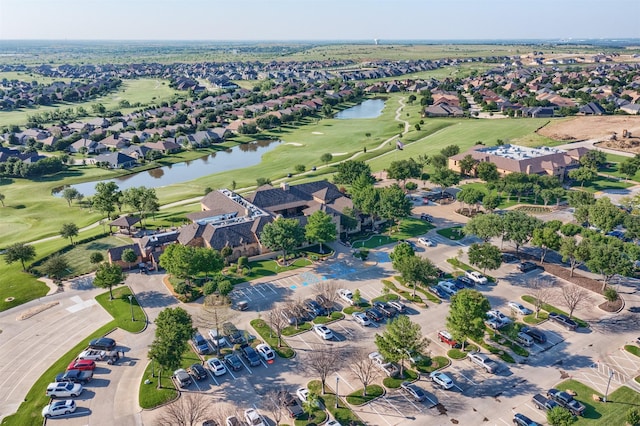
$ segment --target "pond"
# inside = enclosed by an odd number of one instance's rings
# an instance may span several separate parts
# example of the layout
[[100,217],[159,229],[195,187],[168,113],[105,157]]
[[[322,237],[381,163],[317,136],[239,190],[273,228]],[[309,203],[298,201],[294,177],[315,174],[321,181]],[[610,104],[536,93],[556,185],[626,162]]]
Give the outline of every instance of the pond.
[[341,119],[368,119],[375,118],[381,115],[385,105],[385,101],[381,99],[372,99],[362,102],[362,103],[342,111],[336,114],[334,118]]
[[[112,179],[104,180],[104,182],[115,182],[121,190],[136,187],[144,186],[148,188],[155,188],[184,182],[208,175],[256,165],[260,163],[262,155],[272,150],[278,146],[280,141],[263,140],[245,144],[241,144],[227,150],[221,150],[198,159],[169,165],[133,174]],[[95,186],[98,181],[93,181],[70,186],[85,196],[91,196],[95,194]],[[61,195],[62,188],[55,188],[54,195]]]

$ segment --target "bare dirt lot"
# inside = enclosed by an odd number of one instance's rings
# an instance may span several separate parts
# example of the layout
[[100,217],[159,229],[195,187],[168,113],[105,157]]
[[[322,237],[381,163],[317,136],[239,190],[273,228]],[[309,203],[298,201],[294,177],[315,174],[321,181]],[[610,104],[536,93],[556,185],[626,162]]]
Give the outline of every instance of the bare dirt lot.
[[[571,141],[575,141],[591,139],[604,139],[603,146],[615,149],[620,149],[635,152],[640,152],[640,116],[605,116],[589,117],[585,116],[583,117],[577,117],[565,120],[553,121],[548,125],[539,130],[538,133],[542,135],[556,140]],[[623,138],[623,132],[625,129],[632,134],[632,138]],[[616,140],[609,140],[615,134]]]

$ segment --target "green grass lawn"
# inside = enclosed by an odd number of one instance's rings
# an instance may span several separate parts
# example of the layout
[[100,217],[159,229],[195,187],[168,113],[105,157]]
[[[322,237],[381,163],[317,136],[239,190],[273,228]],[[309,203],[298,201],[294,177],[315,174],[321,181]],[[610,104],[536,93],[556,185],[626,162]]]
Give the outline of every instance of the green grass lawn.
[[422,235],[435,227],[428,222],[423,220],[410,217],[410,218],[401,219],[398,231],[396,226],[393,226],[391,230],[391,235],[388,235],[388,230],[383,231],[383,234],[377,234],[365,237],[365,238],[355,236],[352,241],[352,247],[357,248],[363,247],[370,248],[374,248],[402,240]]
[[68,364],[76,358],[78,354],[88,346],[89,341],[97,337],[100,337],[111,330],[116,326],[115,321],[113,321],[100,328],[84,339],[49,367],[45,373],[39,378],[26,395],[25,400],[19,407],[16,413],[3,419],[2,425],[11,426],[42,426],[43,420],[40,414],[43,407],[48,404],[49,399],[45,394],[47,385],[53,381],[58,373],[65,371]]
[[333,311],[328,318],[326,315],[319,316],[313,319],[313,323],[316,324],[326,324],[337,321],[345,318],[345,314],[339,311]]
[[[501,196],[501,202],[498,206],[499,209],[503,209],[511,207],[518,204],[532,204],[542,206],[544,206],[544,202],[541,197],[536,198],[532,196],[523,196],[519,198],[513,194],[510,198],[506,193]],[[475,182],[462,185],[460,188],[464,188],[468,187],[476,189],[486,194],[489,192],[486,187],[486,183],[480,182]],[[546,206],[554,206],[558,200],[552,198]],[[492,192],[496,193],[495,191]]]
[[608,395],[606,403],[602,402],[597,402],[592,399],[593,394],[603,397],[603,395],[591,388],[575,380],[566,380],[555,387],[560,390],[565,390],[569,389],[576,392],[575,400],[576,399],[585,405],[584,417],[578,417],[574,425],[578,426],[589,425],[625,425],[627,411],[631,408],[637,408],[640,404],[640,394],[626,386],[622,386]]
[[94,271],[98,268],[89,261],[91,253],[96,252],[101,252],[106,260],[107,258],[107,250],[116,247],[131,244],[132,240],[130,238],[122,236],[109,236],[92,241],[78,244],[63,255],[69,264],[69,275],[76,276],[83,275]]
[[340,397],[338,408],[336,408],[336,397],[335,392],[327,392],[323,395],[321,388],[321,382],[317,380],[313,380],[307,384],[307,388],[318,396],[319,401],[331,414],[333,418],[343,425],[361,426],[365,425],[352,410],[350,410],[344,400]]
[[281,346],[278,346],[278,340],[276,335],[266,322],[261,319],[253,319],[250,323],[261,339],[271,346],[278,355],[283,358],[291,358],[295,355],[295,351],[281,338]]
[[[559,309],[552,305],[544,303],[546,304],[542,304],[541,309],[549,313],[554,312],[568,316],[568,313]],[[590,326],[586,322],[574,316],[571,319],[575,321],[579,325],[577,326],[587,328]],[[531,303],[529,304],[535,305],[535,297],[528,295],[524,295],[520,298],[526,302]]]
[[449,358],[441,356],[436,356],[432,358],[425,356],[415,364],[415,367],[419,372],[427,374],[445,367],[450,363]]
[[402,377],[386,377],[383,379],[383,383],[386,388],[392,389],[399,388],[403,381],[409,381],[411,382],[415,380],[419,377],[419,373],[417,371],[411,370],[407,368],[404,368]]
[[640,357],[640,347],[639,347],[635,345],[625,345],[624,348],[626,351],[638,357]]
[[465,235],[462,231],[462,227],[460,226],[456,226],[454,227],[446,228],[437,230],[436,232],[440,235],[448,239],[457,241],[458,240],[462,239]]
[[250,275],[246,278],[253,280],[280,273],[293,270],[312,265],[311,261],[305,258],[298,258],[290,262],[288,266],[281,266],[273,259],[258,261],[249,263],[250,271]]
[[352,405],[357,406],[363,405],[378,397],[382,396],[385,392],[381,386],[377,385],[369,385],[366,389],[366,396],[363,396],[363,389],[359,389],[349,394],[346,398],[348,403]]
[[[134,295],[131,300],[131,304],[128,296],[133,294],[128,286],[122,286],[113,289],[113,295],[114,299],[110,301],[110,294],[108,291],[96,297],[97,302],[114,317],[117,327],[133,333],[140,332],[145,328],[147,319],[143,310],[139,305]],[[136,321],[132,321],[131,312],[131,308],[133,308],[133,316]]]
[[571,188],[575,188],[590,192],[596,192],[605,190],[610,189],[625,189],[634,185],[627,182],[601,176],[597,176],[599,177],[595,180],[590,182],[585,182],[581,188],[580,182],[574,182]]

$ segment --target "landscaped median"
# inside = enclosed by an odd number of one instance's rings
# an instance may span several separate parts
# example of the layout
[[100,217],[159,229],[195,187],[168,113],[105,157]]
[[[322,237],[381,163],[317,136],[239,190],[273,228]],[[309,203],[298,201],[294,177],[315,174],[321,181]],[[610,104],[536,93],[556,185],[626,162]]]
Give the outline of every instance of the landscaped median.
[[385,394],[385,391],[383,387],[374,384],[367,386],[366,391],[366,395],[363,395],[363,389],[359,389],[349,394],[346,398],[348,403],[352,405],[357,406],[363,405]]
[[321,316],[316,317],[313,321],[314,324],[326,324],[334,322],[345,318],[345,317],[344,313],[336,311],[332,312],[331,312],[330,316],[323,315]]
[[[138,303],[137,299],[128,286],[124,286],[113,289],[113,300],[111,300],[109,292],[104,293],[96,297],[96,301],[108,312],[114,317],[116,326],[131,333],[137,333],[142,331],[146,328],[147,322],[147,318],[145,313]],[[132,296],[130,301],[128,296]]]
[[407,381],[411,382],[415,381],[419,378],[420,374],[416,371],[405,368],[401,377],[386,377],[383,379],[383,383],[386,388],[393,389],[399,388],[402,382]]
[[256,332],[262,339],[266,343],[282,358],[292,358],[295,354],[295,352],[282,338],[280,347],[278,344],[278,338],[276,334],[264,320],[260,319],[253,319],[250,323]]
[[317,395],[319,401],[330,413],[334,419],[343,425],[364,426],[364,424],[350,408],[349,408],[344,400],[340,397],[338,408],[336,408],[336,397],[335,392],[326,392],[323,396],[321,386],[321,382],[317,380],[313,380],[307,384],[307,388],[312,392]]
[[[556,313],[565,315],[569,318],[569,314],[553,306],[546,303],[541,304],[541,309],[549,313],[555,312]],[[570,318],[577,323],[579,327],[587,328],[590,326],[586,322],[574,316]],[[536,302],[535,297],[528,295],[524,295],[520,298],[525,301],[535,306]]]

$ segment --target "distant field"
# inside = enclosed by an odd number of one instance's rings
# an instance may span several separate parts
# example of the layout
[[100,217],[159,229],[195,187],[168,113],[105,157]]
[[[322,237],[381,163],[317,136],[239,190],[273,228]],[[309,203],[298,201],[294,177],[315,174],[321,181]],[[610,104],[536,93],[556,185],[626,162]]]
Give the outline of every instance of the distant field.
[[[0,112],[0,126],[5,126],[13,124],[20,125],[24,125],[27,121],[29,116],[45,111],[51,111],[61,108],[65,109],[70,108],[84,107],[90,113],[92,104],[101,103],[108,109],[119,109],[118,105],[121,100],[126,100],[132,104],[138,102],[144,105],[153,104],[158,104],[163,101],[167,101],[180,92],[169,87],[169,82],[165,80],[155,79],[136,79],[134,80],[124,80],[119,90],[108,95],[89,101],[77,103],[61,103],[54,106],[41,106],[34,108]],[[19,77],[26,81],[30,81],[30,76],[24,74]],[[128,113],[136,108],[120,109],[123,113]]]
[[29,82],[36,81],[40,84],[44,85],[48,85],[56,81],[61,81],[68,82],[72,80],[71,78],[55,78],[43,76],[35,73],[21,72],[0,72],[0,80],[4,79],[13,80],[25,81]]

